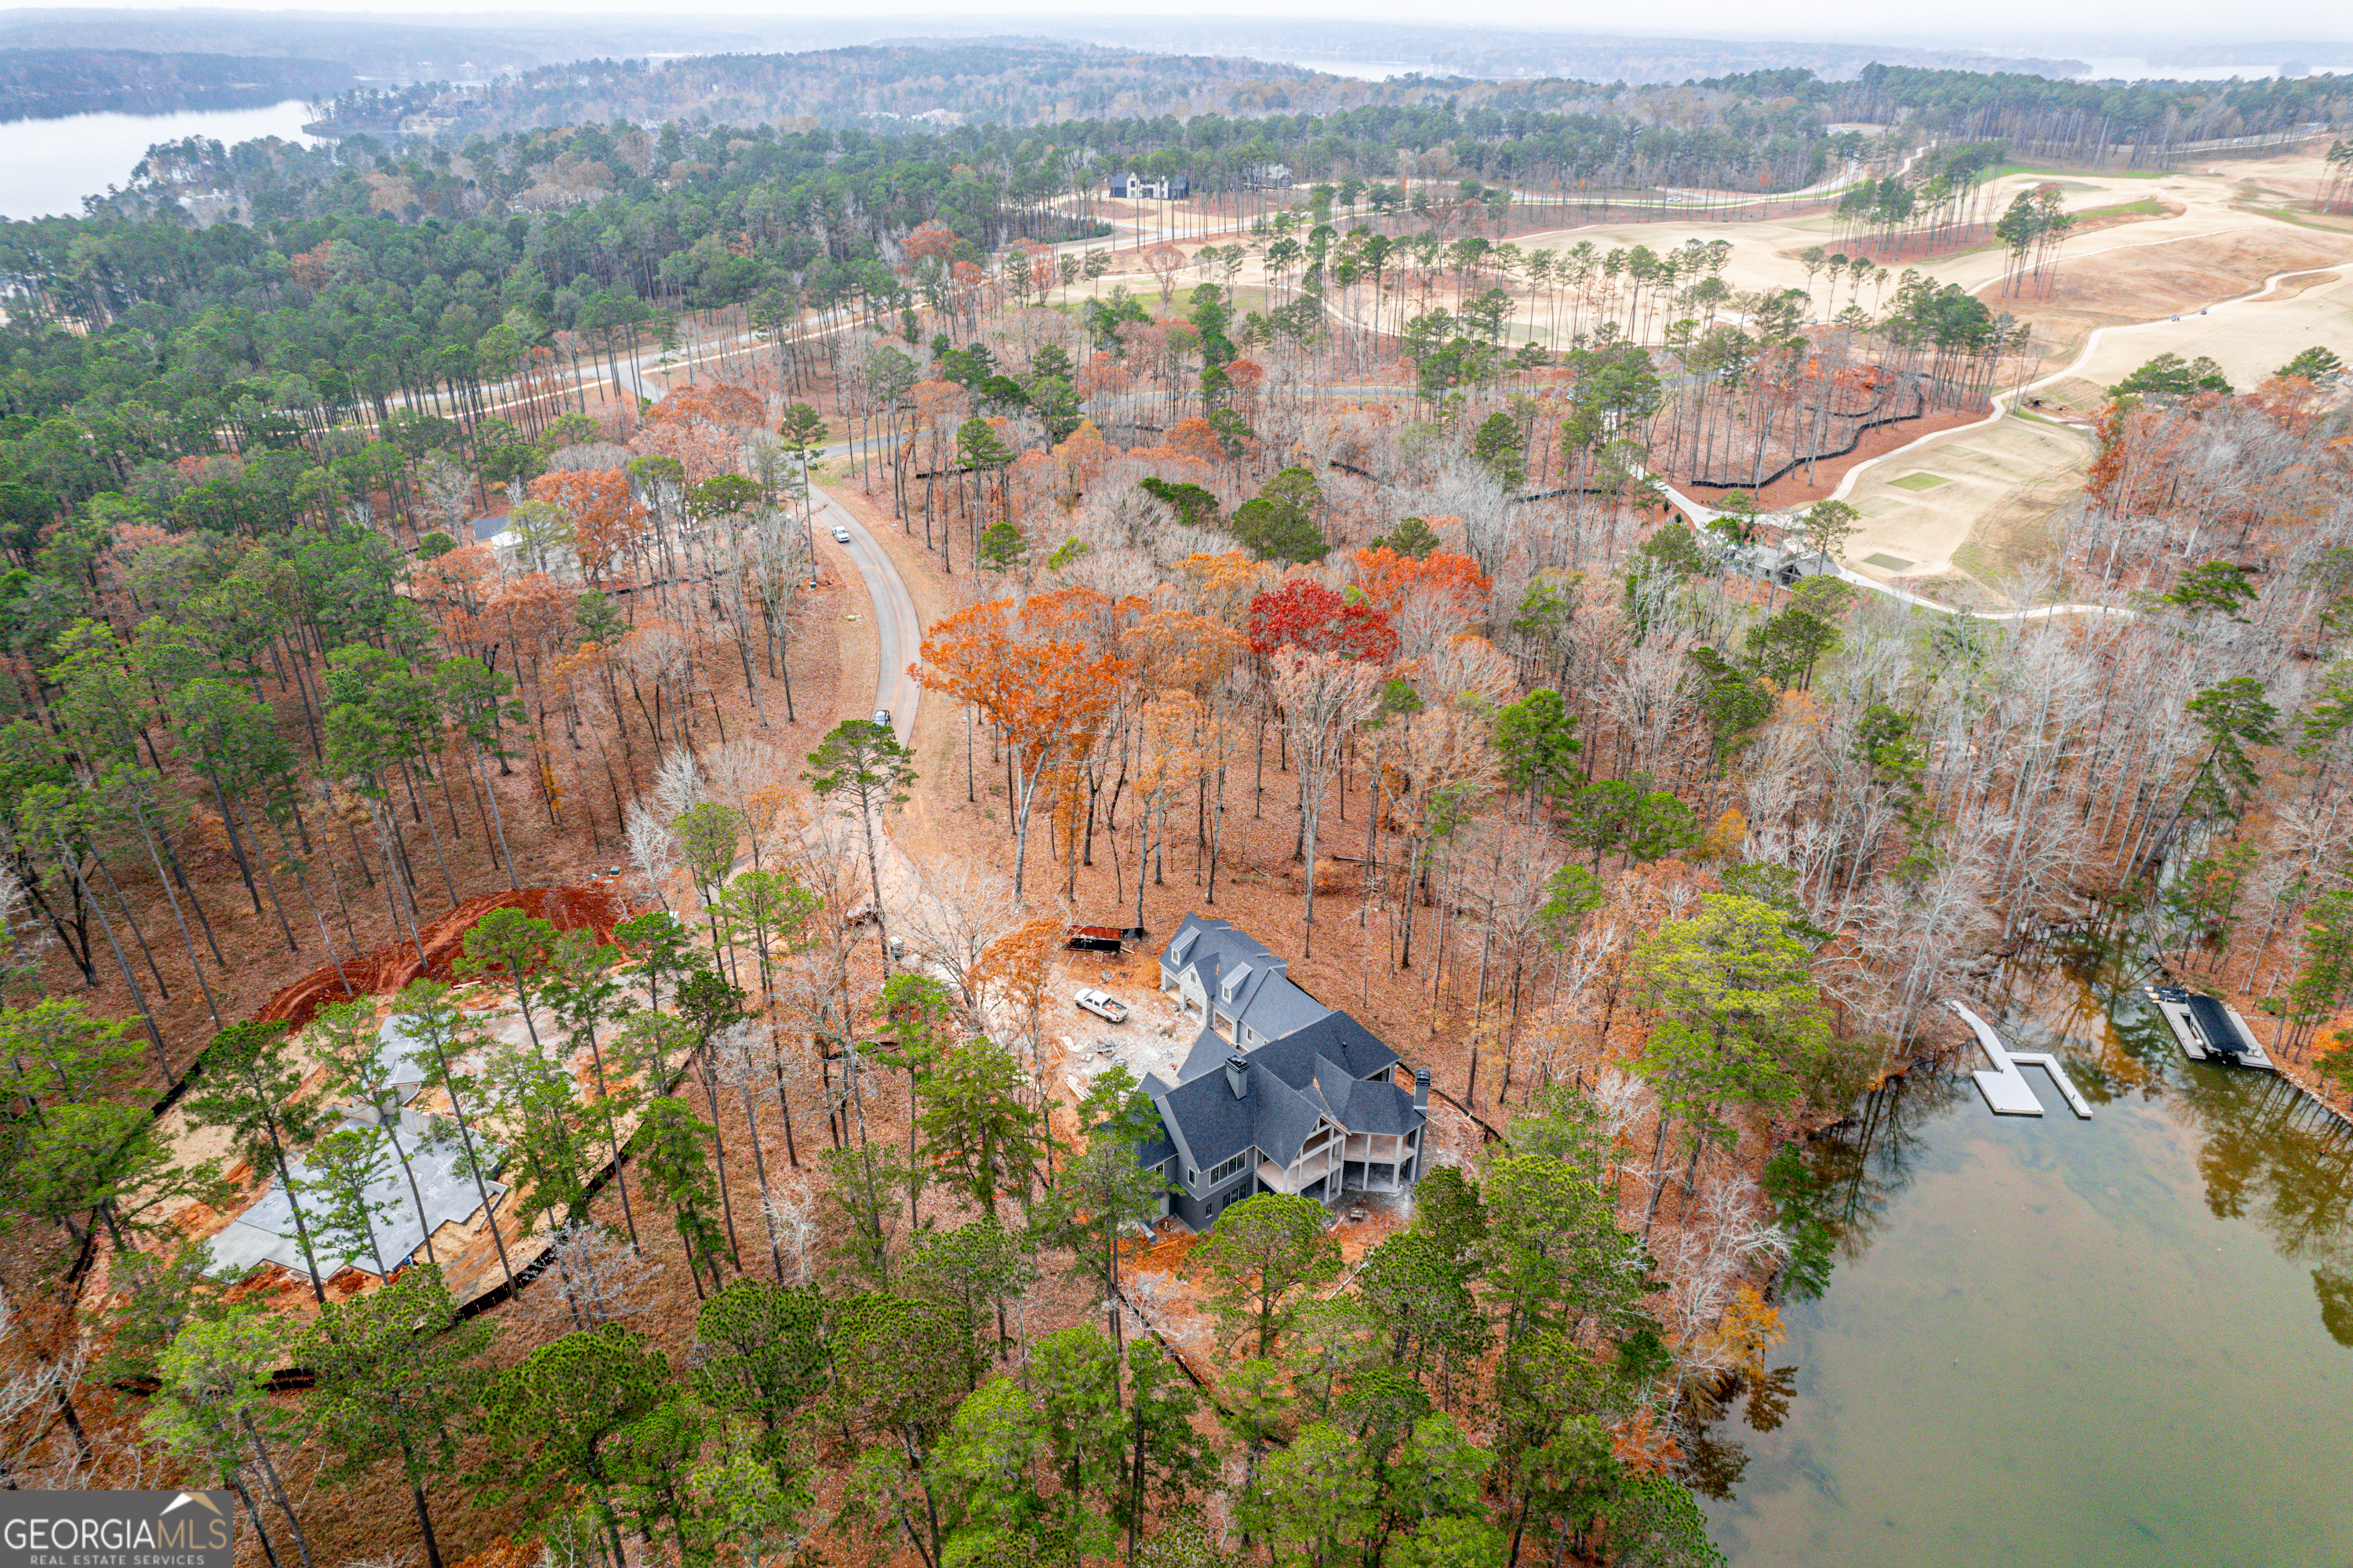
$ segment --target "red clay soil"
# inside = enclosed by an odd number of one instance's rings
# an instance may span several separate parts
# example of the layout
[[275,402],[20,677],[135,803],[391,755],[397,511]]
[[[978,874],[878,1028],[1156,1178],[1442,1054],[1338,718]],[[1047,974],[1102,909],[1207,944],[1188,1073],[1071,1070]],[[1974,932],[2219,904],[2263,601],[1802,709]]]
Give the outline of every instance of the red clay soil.
[[590,929],[600,942],[610,942],[613,927],[631,916],[625,899],[610,886],[562,885],[476,895],[417,931],[426,958],[420,963],[417,943],[403,941],[385,945],[353,961],[317,969],[276,992],[256,1015],[258,1022],[285,1022],[291,1032],[302,1030],[320,1010],[358,994],[389,994],[419,978],[451,980],[453,961],[462,954],[462,937],[492,910],[512,907],[550,923],[559,931]]
[[[1864,432],[1852,451],[1818,460],[1810,481],[1804,465],[1751,493],[1763,511],[1773,512],[1804,507],[1834,493],[1847,472],[1858,465],[1897,450],[1926,436],[1976,423],[1986,416],[1983,408],[1963,411],[1937,410],[1917,418],[1879,426]],[[1678,473],[1669,479],[1703,505],[1715,504],[1727,491],[1692,483],[1686,476]]]
[[1806,469],[1802,466],[1757,491],[1757,499],[1763,510],[1777,511],[1805,506],[1833,493],[1848,471],[1863,462],[1898,450],[1926,436],[1976,423],[1985,418],[1985,408],[1964,411],[1937,411],[1914,420],[1877,427],[1868,431],[1852,452],[1819,461],[1810,484]]

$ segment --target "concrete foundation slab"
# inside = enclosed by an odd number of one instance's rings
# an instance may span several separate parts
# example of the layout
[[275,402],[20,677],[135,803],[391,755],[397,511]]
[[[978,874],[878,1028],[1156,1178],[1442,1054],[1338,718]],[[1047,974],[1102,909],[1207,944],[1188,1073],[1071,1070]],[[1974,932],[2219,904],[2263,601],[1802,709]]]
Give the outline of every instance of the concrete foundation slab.
[[[425,1235],[453,1221],[468,1222],[482,1209],[473,1177],[467,1171],[454,1128],[427,1124],[427,1132],[445,1136],[415,1137],[409,1114],[404,1113],[403,1142],[408,1156],[407,1170],[387,1153],[384,1174],[366,1190],[367,1202],[375,1208],[375,1232],[383,1257],[330,1248],[320,1234],[318,1216],[326,1207],[322,1197],[306,1197],[302,1213],[322,1279],[349,1266],[385,1277],[422,1248]],[[283,1182],[273,1181],[259,1197],[212,1240],[216,1275],[226,1274],[259,1262],[272,1263],[306,1277],[308,1270],[294,1223],[293,1206]],[[290,1163],[298,1191],[314,1179],[311,1166],[299,1159]],[[503,1182],[486,1182],[493,1205],[508,1191]]]

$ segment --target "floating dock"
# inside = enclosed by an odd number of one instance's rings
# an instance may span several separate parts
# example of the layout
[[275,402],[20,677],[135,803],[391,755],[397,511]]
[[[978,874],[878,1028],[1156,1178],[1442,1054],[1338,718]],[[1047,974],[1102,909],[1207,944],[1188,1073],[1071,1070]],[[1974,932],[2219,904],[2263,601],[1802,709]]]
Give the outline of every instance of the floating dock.
[[2021,1068],[2026,1065],[2042,1066],[2072,1110],[2081,1120],[2092,1118],[2091,1107],[2065,1075],[2056,1057],[2048,1054],[2013,1054],[2005,1049],[1992,1026],[1959,1001],[1948,1001],[1947,1005],[1970,1026],[1992,1065],[1989,1070],[1976,1070],[1971,1075],[1994,1114],[2041,1117],[2044,1110]]
[[2009,1060],[2019,1067],[2032,1065],[2042,1067],[2052,1079],[2058,1091],[2079,1118],[2090,1119],[2092,1113],[2091,1107],[2064,1074],[2056,1057],[2050,1054],[2009,1053]]
[[2151,985],[2146,992],[2185,1054],[2192,1061],[2213,1061],[2264,1071],[2278,1070],[2239,1013],[2217,999],[2172,985]]

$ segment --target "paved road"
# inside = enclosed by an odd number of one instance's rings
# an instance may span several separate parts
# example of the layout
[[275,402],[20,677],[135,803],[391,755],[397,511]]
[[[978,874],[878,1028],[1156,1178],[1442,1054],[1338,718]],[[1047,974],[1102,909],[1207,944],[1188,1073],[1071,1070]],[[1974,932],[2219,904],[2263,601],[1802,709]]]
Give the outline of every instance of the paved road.
[[[832,529],[838,525],[851,536],[849,545],[834,545],[855,566],[868,590],[878,642],[877,688],[871,709],[888,709],[896,735],[903,745],[910,741],[922,689],[908,672],[920,648],[923,627],[908,588],[891,558],[857,518],[816,485],[808,489],[818,525],[830,542]],[[639,396],[657,402],[669,390],[646,379],[642,369],[649,354],[622,362],[624,372]],[[501,531],[483,535],[482,527],[496,521],[485,518],[477,522],[477,535],[492,543],[506,536]],[[848,443],[836,443],[818,453],[818,460],[848,452]]]
[[[921,688],[908,672],[922,641],[922,623],[902,575],[861,522],[814,483],[808,492],[818,526],[830,542],[832,529],[838,525],[850,535],[850,544],[834,546],[850,558],[868,589],[878,642],[877,688],[871,709],[888,709],[896,736],[903,745],[911,739]],[[670,390],[646,379],[643,364],[653,355],[642,355],[622,364],[639,397],[657,402]],[[812,461],[848,454],[849,443],[840,441],[822,449]]]
[[[894,733],[903,745],[912,738],[921,688],[909,672],[922,642],[923,624],[905,583],[892,559],[860,520],[821,490],[812,485],[810,494],[818,522],[835,548],[847,555],[863,580],[870,599],[878,646],[877,688],[872,707],[889,709]],[[830,529],[838,526],[849,534],[850,542],[845,546],[831,541]]]

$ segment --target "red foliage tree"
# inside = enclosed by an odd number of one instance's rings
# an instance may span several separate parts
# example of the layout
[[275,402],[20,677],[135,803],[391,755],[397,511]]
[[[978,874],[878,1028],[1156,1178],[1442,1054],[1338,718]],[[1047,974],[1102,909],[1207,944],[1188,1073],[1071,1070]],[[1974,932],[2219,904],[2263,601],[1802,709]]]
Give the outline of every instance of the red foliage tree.
[[904,242],[902,249],[911,265],[925,259],[934,259],[944,264],[952,259],[958,238],[952,229],[934,222],[927,221],[914,229]]
[[1250,648],[1261,658],[1284,646],[1384,664],[1398,652],[1400,639],[1385,614],[1368,601],[1351,602],[1335,590],[1309,577],[1293,577],[1252,598],[1250,613]]

